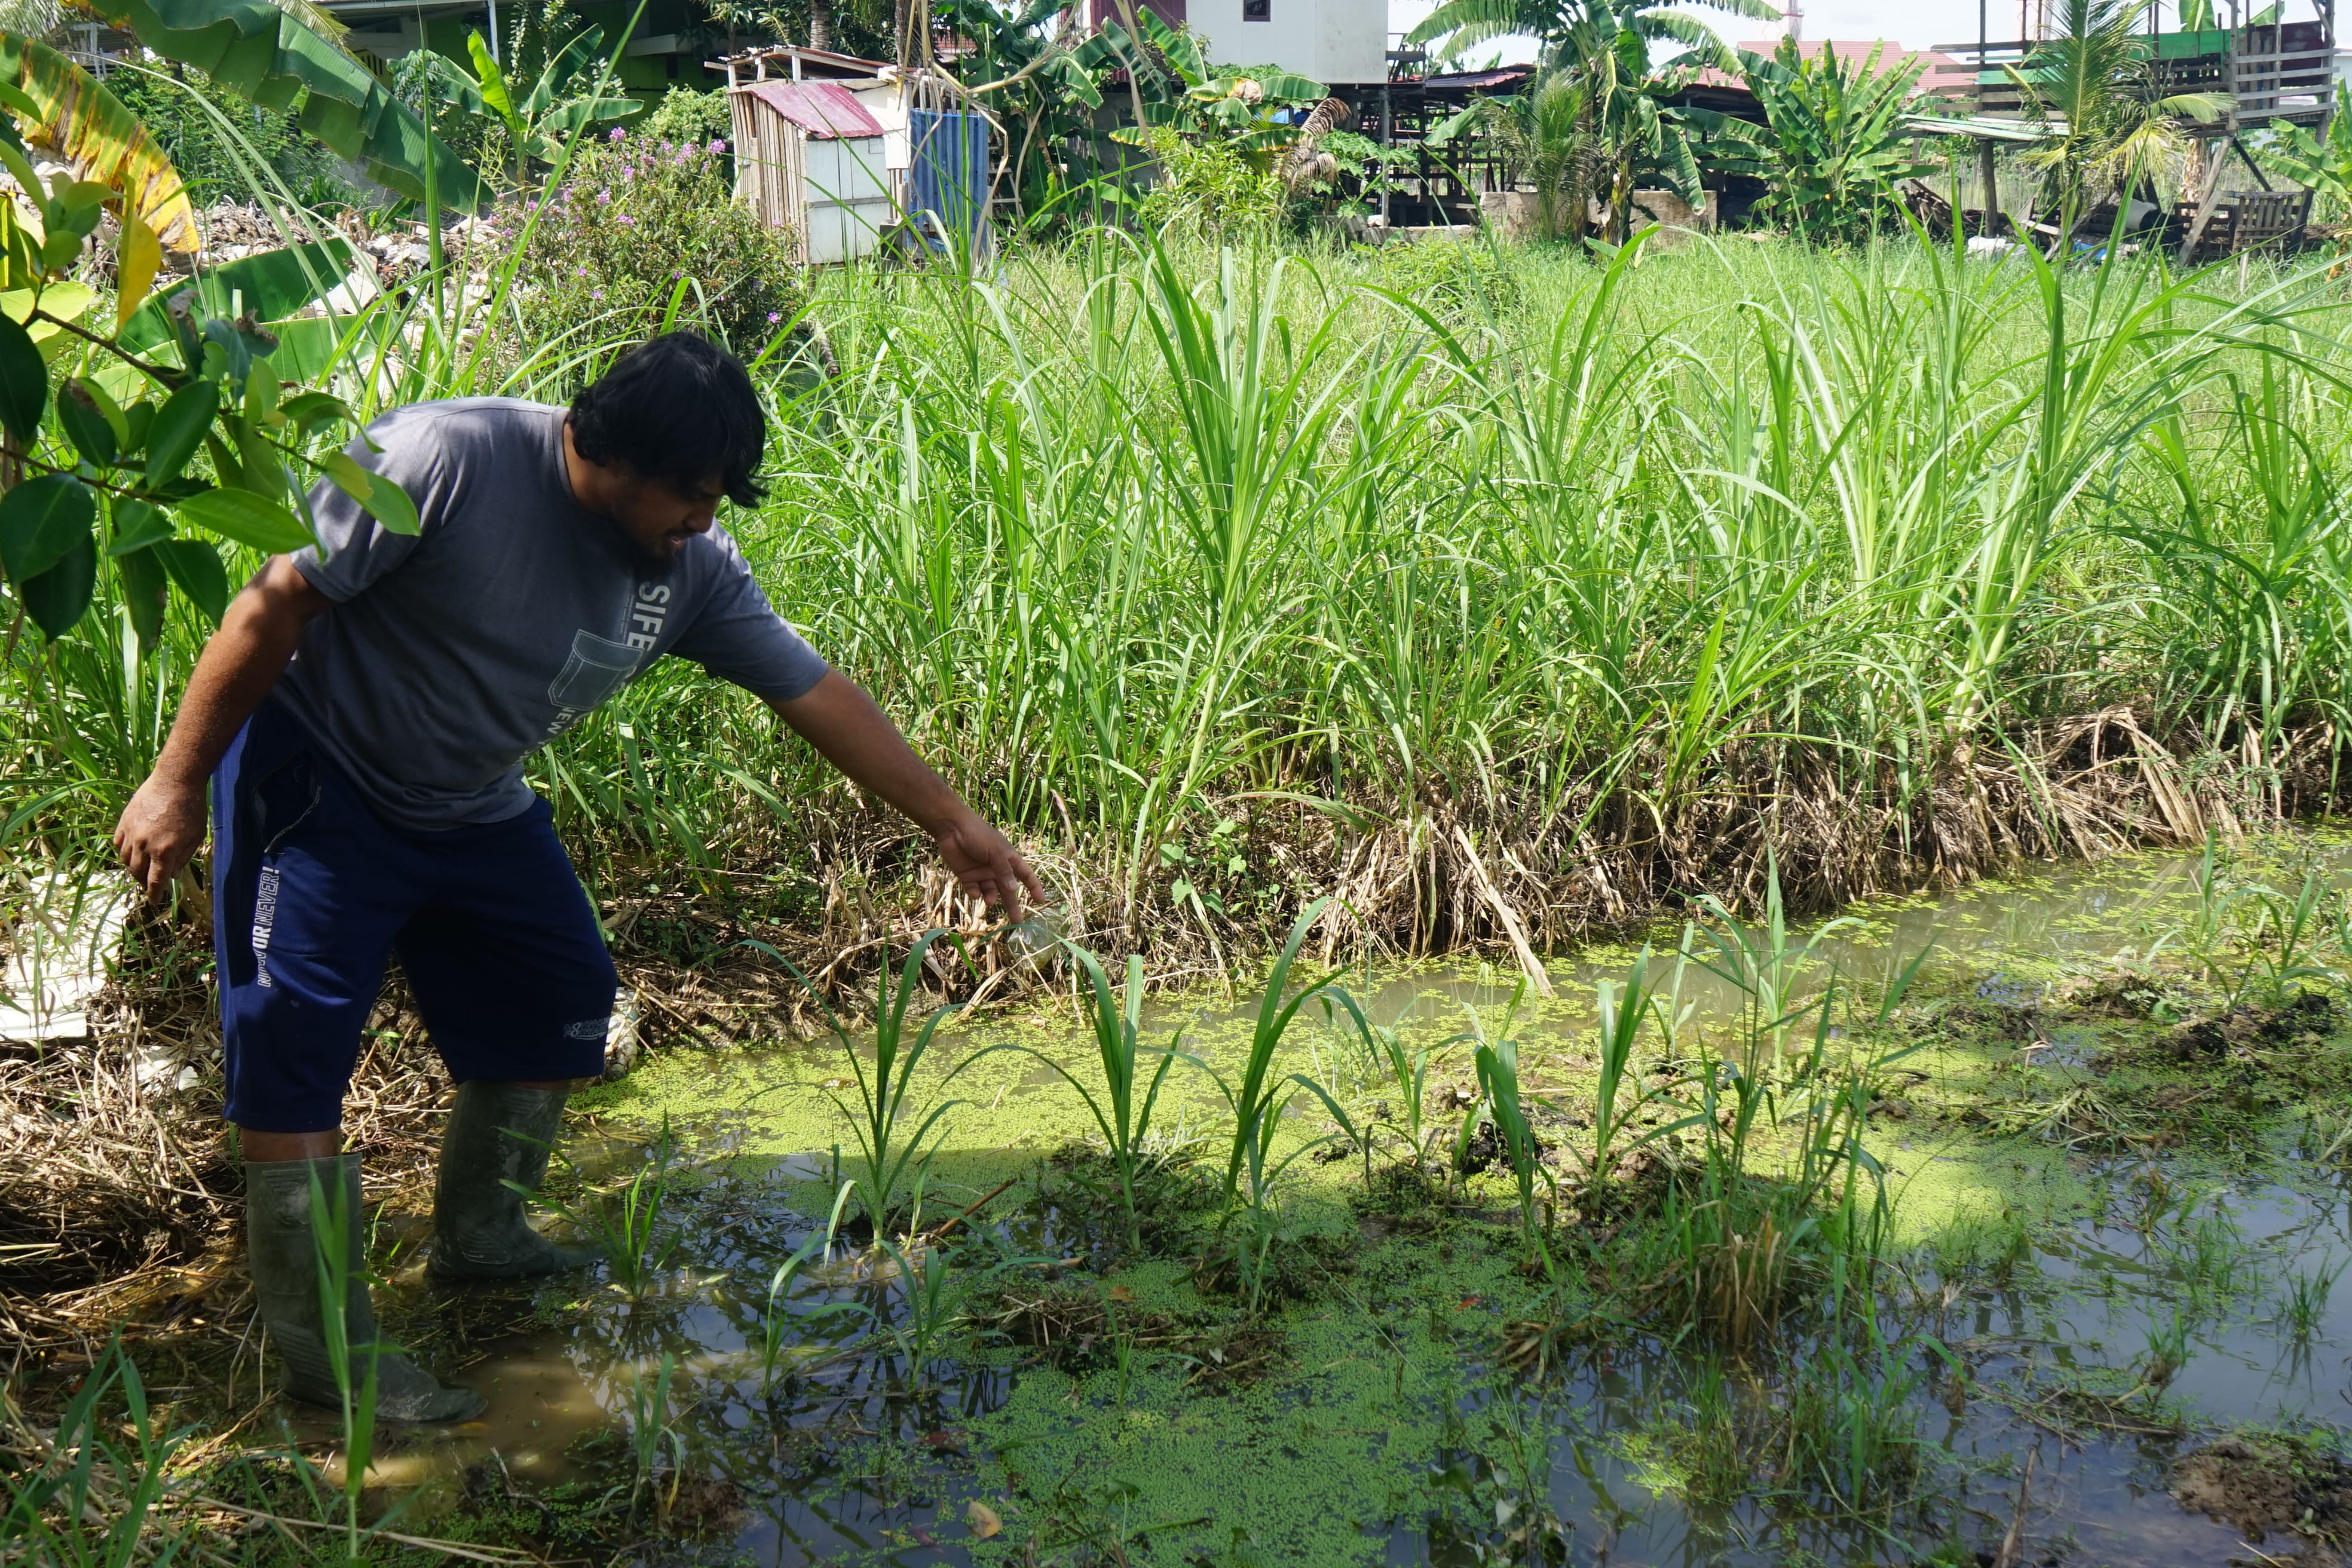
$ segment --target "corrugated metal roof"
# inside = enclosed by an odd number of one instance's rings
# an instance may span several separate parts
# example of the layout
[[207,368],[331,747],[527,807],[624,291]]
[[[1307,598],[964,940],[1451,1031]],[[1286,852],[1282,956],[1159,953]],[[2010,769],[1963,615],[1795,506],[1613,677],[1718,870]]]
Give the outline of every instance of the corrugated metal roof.
[[1536,68],[1530,65],[1514,65],[1489,70],[1434,75],[1425,78],[1421,84],[1425,90],[1450,90],[1476,89],[1510,85],[1526,79],[1534,74]]
[[1915,134],[1945,135],[2019,142],[2036,142],[2064,134],[2064,119],[2059,116],[2053,121],[2028,121],[1988,116],[1952,116],[1917,115],[1905,117],[1904,129]]
[[810,135],[822,140],[872,138],[883,136],[884,129],[848,89],[835,83],[769,80],[745,84],[745,89]]

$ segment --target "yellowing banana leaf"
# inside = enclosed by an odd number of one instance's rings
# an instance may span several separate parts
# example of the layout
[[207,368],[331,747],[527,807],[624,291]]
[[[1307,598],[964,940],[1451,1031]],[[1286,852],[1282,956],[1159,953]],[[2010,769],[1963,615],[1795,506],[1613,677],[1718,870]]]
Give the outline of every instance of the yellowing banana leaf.
[[121,0],[120,10],[143,46],[171,59],[196,67],[266,110],[285,110],[303,94],[299,123],[332,150],[361,163],[369,176],[400,194],[421,199],[425,194],[425,158],[433,157],[438,199],[448,208],[472,213],[489,200],[489,188],[453,150],[429,135],[424,124],[357,60],[290,12],[263,0]]
[[15,34],[0,33],[0,81],[14,88],[36,106],[39,121],[20,127],[30,144],[45,148],[73,169],[77,178],[102,184],[125,198],[165,248],[193,254],[200,239],[180,175],[155,140],[120,100],[70,59],[37,42]]

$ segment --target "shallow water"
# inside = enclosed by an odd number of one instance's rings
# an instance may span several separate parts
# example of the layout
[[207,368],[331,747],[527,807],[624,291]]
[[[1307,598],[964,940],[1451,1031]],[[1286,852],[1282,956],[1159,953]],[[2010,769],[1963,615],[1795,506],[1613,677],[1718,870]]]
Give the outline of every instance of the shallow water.
[[[1829,1363],[1801,1340],[1745,1371],[1654,1343],[1574,1353],[1549,1381],[1513,1380],[1491,1365],[1496,1322],[1475,1292],[1433,1308],[1381,1273],[1382,1237],[1366,1235],[1367,1272],[1292,1331],[1294,1352],[1337,1352],[1319,1374],[1305,1365],[1245,1402],[1190,1401],[1171,1377],[1143,1373],[1112,1397],[1107,1377],[943,1364],[924,1394],[906,1394],[899,1357],[827,1355],[854,1334],[826,1306],[863,1299],[905,1323],[898,1289],[837,1275],[794,1288],[796,1376],[766,1379],[755,1348],[770,1271],[822,1223],[809,1199],[828,1162],[821,1151],[782,1149],[747,1162],[772,1115],[753,1108],[690,1124],[688,1163],[707,1175],[672,1200],[681,1248],[656,1291],[635,1302],[593,1281],[541,1300],[560,1327],[495,1342],[460,1378],[491,1395],[481,1424],[386,1460],[382,1478],[394,1487],[497,1458],[522,1488],[625,1483],[666,1361],[672,1376],[657,1425],[676,1434],[686,1477],[726,1485],[682,1491],[704,1537],[762,1563],[997,1561],[1001,1542],[973,1550],[967,1505],[1084,1520],[1131,1541],[1139,1561],[1276,1561],[1240,1542],[1198,1560],[1150,1542],[1202,1539],[1150,1512],[1156,1468],[1200,1464],[1201,1434],[1179,1436],[1191,1410],[1234,1424],[1230,1526],[1297,1509],[1344,1509],[1316,1552],[1397,1563],[1493,1562],[1505,1536],[1492,1439],[1505,1429],[1566,1530],[1565,1562],[1621,1564],[1920,1563],[1943,1542],[1983,1551],[2021,1513],[2024,1563],[2194,1565],[2254,1562],[2236,1530],[2180,1509],[2164,1491],[2170,1460],[2199,1440],[2156,1415],[2139,1385],[2154,1343],[2177,1337],[2186,1355],[2163,1395],[2195,1424],[2352,1424],[2352,1289],[2324,1290],[2352,1258],[2352,1199],[2340,1174],[2276,1152],[2248,1172],[2183,1154],[2093,1159],[2020,1143],[2002,1257],[1947,1268],[1926,1252],[1887,1290],[1888,1368],[1909,1381],[1895,1401],[1936,1452],[1915,1506],[1874,1510],[1875,1522],[1840,1521],[1778,1495],[1713,1501],[1677,1458],[1679,1436],[1706,1411],[1759,1430]],[[2031,1002],[2058,965],[2147,952],[2194,908],[2193,859],[2140,858],[1871,909],[1822,941],[1811,984],[1834,970],[1864,988],[1884,984],[1933,936],[1937,950],[1921,979],[2007,1007]],[[1486,968],[1387,976],[1364,990],[1375,1019],[1436,1032],[1511,994],[1513,973]],[[1564,999],[1519,1033],[1528,1061],[1579,1052],[1593,984],[1622,975],[1631,954],[1617,950],[1549,966]],[[2003,1162],[2002,1148],[1925,1131],[1888,1142],[1895,1190]],[[2045,1082],[2082,1075],[2083,1043],[2061,1034],[2038,1042],[2016,1070]],[[1681,996],[1702,1028],[1737,1002],[1731,987],[1685,968]],[[1027,1097],[1066,1092],[1048,1073],[1022,1069],[991,1108],[1010,1136]],[[1057,1237],[1037,1229],[999,1237],[1006,1258],[1059,1258]],[[1455,1346],[1456,1373],[1403,1348],[1424,1332]],[[714,1104],[760,1063],[707,1064]],[[1232,1012],[1207,1002],[1158,1006],[1160,1021]],[[2299,1325],[2283,1304],[2299,1279],[2314,1302]],[[1263,1426],[1288,1421],[1299,1434],[1269,1448]],[[989,1449],[1007,1431],[1029,1447]],[[1038,1470],[1070,1458],[1050,1487]]]

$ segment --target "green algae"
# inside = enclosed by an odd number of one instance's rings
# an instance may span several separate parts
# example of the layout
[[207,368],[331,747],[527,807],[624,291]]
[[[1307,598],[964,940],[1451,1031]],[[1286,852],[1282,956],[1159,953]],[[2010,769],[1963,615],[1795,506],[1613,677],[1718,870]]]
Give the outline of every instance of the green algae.
[[[1348,1242],[1347,1265],[1264,1322],[1282,1355],[1253,1379],[1218,1380],[1196,1347],[1045,1365],[1012,1346],[966,1345],[966,1362],[1019,1370],[1000,1403],[967,1418],[977,1494],[1003,1518],[1004,1536],[969,1543],[974,1562],[1017,1561],[1034,1546],[1078,1558],[1113,1543],[1134,1563],[1379,1562],[1396,1533],[1492,1531],[1519,1437],[1487,1411],[1543,1412],[1544,1396],[1509,1373],[1499,1352],[1514,1320],[1545,1320],[1610,1343],[1641,1329],[1638,1300],[1606,1300],[1580,1278],[1545,1287],[1515,1268],[1502,1218],[1506,1194],[1494,1175],[1462,1184],[1466,1207],[1423,1234],[1389,1234],[1361,1210],[1361,1160],[1296,1163],[1282,1202],[1290,1231]],[[2142,1148],[2112,1129],[2029,1126],[2088,1084],[2127,1110],[2155,1103],[2205,1071],[2147,1058],[2168,1024],[2068,1010],[2063,998],[2086,977],[2158,965],[2197,897],[2178,858],[2138,858],[2081,875],[2024,875],[1952,900],[1879,900],[1823,943],[1843,973],[1882,980],[1934,928],[1941,949],[1890,1025],[1849,1028],[1840,1059],[1874,1072],[1866,1147],[1885,1173],[1889,1261],[1921,1280],[2008,1279],[2033,1268],[2037,1238],[2106,1217],[2117,1180],[2111,1156]],[[1804,1415],[1765,1419],[1685,1368],[1602,1429],[1570,1432],[1639,1496],[1703,1514],[1753,1497],[1771,1452],[1829,1454],[1827,1428],[1908,1423],[1916,1345],[1855,1357],[1815,1327],[1790,1340],[1849,1357],[1830,1403]],[[828,1205],[827,1152],[846,1141],[844,1047],[824,1042],[735,1054],[674,1053],[583,1101],[617,1129],[672,1119],[725,1149],[717,1161],[817,1218]],[[1077,1021],[1061,1003],[951,1025],[917,1098],[956,1101],[934,1167],[932,1202],[952,1205],[1013,1181],[999,1215],[1034,1204],[1049,1155],[1087,1139],[1091,1119],[1059,1078],[990,1046],[1014,1041],[1085,1058]],[[1574,1170],[1598,1085],[1590,988],[1639,956],[1630,944],[1552,965],[1561,995],[1520,1005],[1514,1026],[1529,1089],[1558,1113],[1542,1130]],[[2284,1118],[2325,1108],[2352,1079],[2352,1045],[2338,1032],[2291,1062],[2246,1068],[2294,1089],[2231,1116],[2184,1119],[2174,1168],[2237,1171],[2275,1146]],[[1423,967],[1344,976],[1374,1017],[1421,1047],[1500,1026],[1516,985],[1507,971],[1450,976]],[[1232,1300],[1202,1292],[1186,1263],[1167,1258],[1071,1279],[1131,1312],[1232,1322]],[[1146,1036],[1227,1072],[1245,1045],[1247,1022],[1223,991],[1154,998]],[[1381,1093],[1348,1036],[1308,1011],[1277,1063],[1360,1105]],[[2074,1399],[2085,1409],[2147,1396],[2128,1365],[2084,1365],[2018,1399]],[[1222,1138],[1227,1113],[1203,1068],[1181,1067],[1171,1080],[1167,1115],[1188,1137]],[[2246,1308],[2246,1272],[2198,1295],[2197,1237],[2183,1230],[2182,1298],[2203,1313]],[[1332,1135],[1328,1120],[1302,1100],[1280,1134],[1285,1152]],[[1457,1046],[1433,1075],[1433,1101],[1469,1083],[1467,1054]],[[1637,1070],[1687,1069],[1685,1043],[1651,1039]],[[1764,1489],[1801,1516],[1836,1488]],[[1792,1130],[1760,1140],[1760,1169],[1795,1155]],[[2290,845],[2266,863],[2289,868],[2308,853]]]

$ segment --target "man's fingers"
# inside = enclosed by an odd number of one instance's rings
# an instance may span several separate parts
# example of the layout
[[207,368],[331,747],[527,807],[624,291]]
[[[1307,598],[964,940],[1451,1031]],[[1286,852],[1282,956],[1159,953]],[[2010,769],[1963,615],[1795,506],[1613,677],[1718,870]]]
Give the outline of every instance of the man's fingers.
[[1022,886],[1025,888],[1033,900],[1041,906],[1049,901],[1047,894],[1037,876],[1024,858],[1016,852],[1011,858],[1011,865]]

